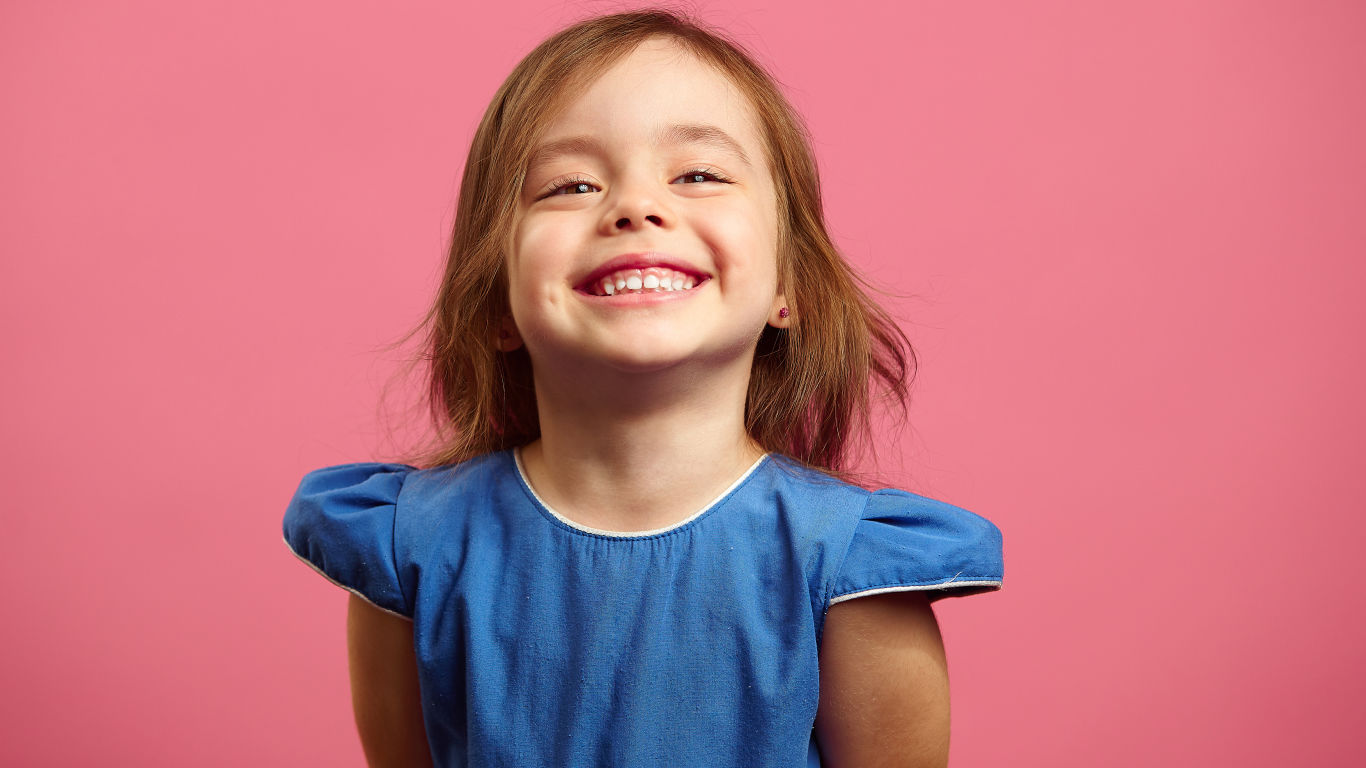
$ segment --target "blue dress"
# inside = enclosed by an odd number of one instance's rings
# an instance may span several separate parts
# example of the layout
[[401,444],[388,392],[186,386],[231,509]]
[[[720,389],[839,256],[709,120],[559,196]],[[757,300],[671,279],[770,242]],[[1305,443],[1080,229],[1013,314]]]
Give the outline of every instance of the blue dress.
[[966,510],[900,490],[865,491],[770,453],[700,513],[665,529],[625,534],[594,530],[571,522],[544,504],[526,482],[515,450],[425,470],[398,464],[356,463],[315,470],[304,477],[284,516],[284,539],[294,553],[335,583],[412,623],[425,727],[437,766],[816,766],[820,764],[813,726],[818,700],[818,648],[826,609],[835,602],[888,591],[924,590],[930,600],[999,589],[1003,579],[1002,534],[991,522]]

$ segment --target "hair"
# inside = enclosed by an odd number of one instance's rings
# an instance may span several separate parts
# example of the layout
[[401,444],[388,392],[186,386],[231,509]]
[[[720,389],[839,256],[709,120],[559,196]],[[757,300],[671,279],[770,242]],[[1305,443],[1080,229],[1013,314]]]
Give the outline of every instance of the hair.
[[745,407],[745,429],[760,446],[836,476],[850,478],[849,463],[856,443],[870,445],[872,392],[877,391],[905,417],[909,386],[917,370],[914,349],[893,319],[866,294],[871,288],[846,262],[826,232],[818,171],[805,125],[772,78],[737,42],[671,10],[650,9],[588,18],[546,39],[520,62],[497,91],[477,128],[464,169],[449,254],[436,299],[421,322],[398,343],[426,330],[419,363],[429,363],[427,402],[435,432],[428,447],[408,459],[418,466],[442,465],[529,443],[540,435],[530,360],[524,348],[503,353],[495,342],[501,322],[510,313],[505,257],[515,220],[517,197],[535,141],[575,93],[582,93],[595,77],[649,39],[667,38],[729,78],[750,101],[763,137],[777,194],[779,280],[792,313],[789,329],[765,327],[756,347]]

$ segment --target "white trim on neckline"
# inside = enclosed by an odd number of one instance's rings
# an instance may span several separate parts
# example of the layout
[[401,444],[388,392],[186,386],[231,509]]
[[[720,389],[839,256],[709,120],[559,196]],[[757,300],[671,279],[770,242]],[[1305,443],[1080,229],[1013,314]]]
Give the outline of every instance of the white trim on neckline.
[[669,532],[680,528],[690,523],[709,511],[745,482],[769,456],[768,452],[761,456],[736,480],[694,514],[674,524],[661,528],[649,530],[624,532],[593,528],[573,521],[556,511],[537,494],[526,475],[521,456],[521,446],[511,450],[520,482],[541,508],[563,524],[575,530],[596,535],[617,538],[645,538]]

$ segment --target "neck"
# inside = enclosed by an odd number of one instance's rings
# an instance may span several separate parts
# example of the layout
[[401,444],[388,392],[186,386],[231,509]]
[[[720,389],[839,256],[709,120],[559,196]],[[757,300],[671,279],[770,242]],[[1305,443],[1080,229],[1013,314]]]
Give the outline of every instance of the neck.
[[541,438],[522,449],[522,461],[530,482],[547,504],[578,524],[613,531],[639,531],[668,527],[694,514],[732,484],[764,454],[744,429],[744,407],[749,374],[748,361],[727,371],[702,373],[683,371],[644,375],[608,371],[589,376],[535,378]]

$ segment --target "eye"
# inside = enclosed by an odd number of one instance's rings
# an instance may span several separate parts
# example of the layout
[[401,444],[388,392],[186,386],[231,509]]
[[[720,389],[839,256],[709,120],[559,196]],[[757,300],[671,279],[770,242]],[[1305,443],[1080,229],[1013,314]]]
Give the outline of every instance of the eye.
[[681,183],[685,184],[702,183],[710,181],[724,183],[732,183],[729,179],[719,172],[709,168],[697,168],[688,171],[676,178],[672,183]]
[[552,181],[541,198],[559,195],[574,195],[590,193],[598,188],[589,180],[578,177],[568,177]]

